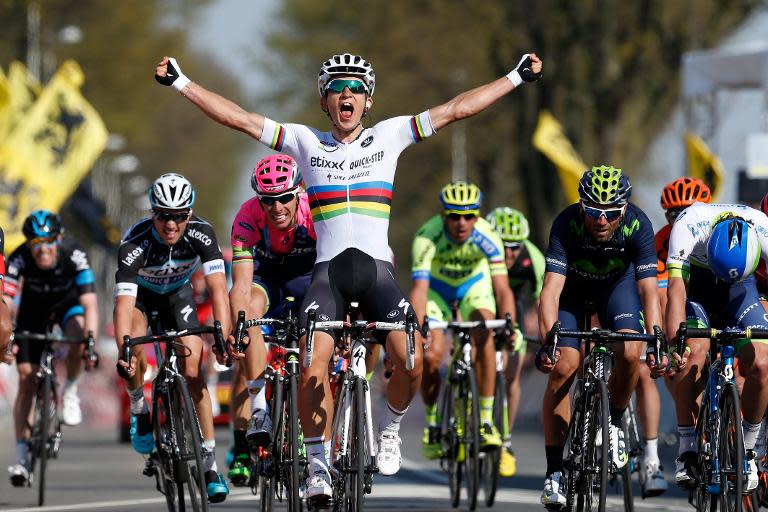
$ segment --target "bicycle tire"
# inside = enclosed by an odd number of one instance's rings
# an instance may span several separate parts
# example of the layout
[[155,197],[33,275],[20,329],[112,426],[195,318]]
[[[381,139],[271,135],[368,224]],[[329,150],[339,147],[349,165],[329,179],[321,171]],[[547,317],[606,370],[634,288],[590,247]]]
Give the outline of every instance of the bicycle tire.
[[347,458],[348,466],[346,474],[345,509],[349,512],[362,512],[364,505],[366,460],[365,435],[365,384],[361,378],[355,378],[352,385],[352,424],[350,430],[349,454]]
[[563,456],[563,474],[566,485],[566,504],[563,512],[569,512],[574,509],[575,504],[573,499],[575,498],[583,464],[582,434],[583,426],[581,419],[584,406],[582,399],[583,395],[581,391],[581,381],[577,381],[576,388],[573,399],[572,414],[567,433],[564,445]]
[[[593,381],[594,389],[587,397],[590,414],[589,417],[594,419],[583,432],[582,446],[586,447],[584,460],[585,466],[581,475],[581,485],[582,489],[577,500],[577,512],[605,512],[608,477],[609,452],[610,430],[608,394],[606,382],[600,380]],[[597,439],[598,428],[601,428],[601,444],[591,441]],[[595,501],[595,488],[597,488],[597,498]]]
[[283,457],[283,438],[282,434],[284,413],[284,389],[279,375],[276,374],[272,384],[272,394],[270,402],[270,409],[272,416],[272,443],[268,448],[266,473],[260,475],[259,496],[260,494],[259,507],[261,512],[272,512],[274,500],[282,467]]
[[449,378],[447,384],[444,388],[440,410],[441,410],[441,431],[440,440],[442,448],[442,460],[445,461],[445,469],[448,474],[449,484],[449,498],[452,508],[457,508],[460,500],[460,494],[462,466],[458,460],[459,450],[459,439],[457,429],[456,404],[454,400],[455,389],[458,385],[452,382]]
[[172,446],[175,441],[173,437],[173,427],[171,419],[171,407],[168,394],[160,377],[153,382],[152,405],[152,426],[156,449],[157,463],[156,467],[157,471],[156,478],[157,488],[166,497],[166,504],[169,512],[176,512],[177,490],[174,478],[173,467],[169,454],[173,452]]
[[176,439],[176,445],[179,455],[175,461],[177,468],[176,476],[180,510],[185,511],[184,486],[194,512],[207,512],[208,508],[207,487],[203,470],[202,451],[202,436],[198,420],[186,381],[180,376],[173,380],[174,390],[178,405],[174,412],[178,421],[175,431]]
[[[622,491],[624,503],[624,508],[625,512],[634,512],[633,492],[632,485],[632,460],[630,456],[630,461],[621,469]],[[630,436],[629,430],[625,422],[624,427],[625,439],[629,444]]]
[[[495,498],[498,487],[499,477],[499,466],[502,447],[487,452],[481,461],[484,495],[484,499],[486,507],[492,507],[495,502]],[[494,395],[493,417],[494,423],[499,432],[504,432],[504,415],[507,414],[506,401],[506,383],[504,372],[497,370],[496,377]]]
[[301,462],[299,452],[299,434],[298,411],[298,393],[297,376],[288,375],[287,379],[288,393],[288,402],[286,408],[288,420],[288,454],[289,458],[288,465],[287,483],[288,487],[288,508],[289,512],[301,512],[302,506],[302,501],[300,497],[301,473]]
[[723,512],[741,512],[744,480],[744,454],[743,433],[741,423],[741,412],[738,391],[734,383],[725,383],[722,388],[720,400],[720,418],[718,452],[721,485],[720,502],[720,507]]
[[476,509],[479,490],[480,426],[479,409],[479,394],[477,390],[477,381],[473,368],[467,368],[465,382],[468,388],[463,394],[464,400],[465,428],[464,432],[465,460],[464,464],[466,473],[465,484],[467,494],[468,508],[471,511]]
[[53,399],[53,386],[51,374],[45,374],[42,379],[38,388],[39,394],[36,404],[37,413],[40,419],[40,433],[37,444],[37,458],[39,461],[39,469],[37,477],[38,485],[38,506],[43,506],[45,501],[45,491],[47,463],[50,453],[49,449],[50,433],[53,418],[52,411],[55,415],[55,403]]
[[697,479],[695,487],[692,491],[693,497],[692,503],[698,512],[717,512],[719,495],[708,491],[708,482],[712,473],[711,462],[713,459],[711,448],[716,445],[715,438],[709,430],[709,413],[708,394],[705,392],[699,412],[696,428],[697,452]]

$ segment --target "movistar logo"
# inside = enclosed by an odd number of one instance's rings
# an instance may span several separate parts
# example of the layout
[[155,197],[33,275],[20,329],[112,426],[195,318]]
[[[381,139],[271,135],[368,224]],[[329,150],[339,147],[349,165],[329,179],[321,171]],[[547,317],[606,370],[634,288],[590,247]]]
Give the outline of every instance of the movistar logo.
[[570,226],[571,232],[583,237],[585,233],[585,226],[583,222],[580,222],[573,218],[570,222]]
[[635,231],[639,231],[640,227],[640,223],[638,219],[634,219],[630,225],[625,225],[622,227],[622,231],[625,238],[629,238]]

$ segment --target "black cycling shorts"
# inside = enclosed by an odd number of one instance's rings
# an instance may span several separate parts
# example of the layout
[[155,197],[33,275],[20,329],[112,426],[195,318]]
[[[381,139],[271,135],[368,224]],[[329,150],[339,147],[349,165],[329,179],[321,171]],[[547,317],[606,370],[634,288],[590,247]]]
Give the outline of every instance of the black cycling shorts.
[[[327,262],[316,263],[312,275],[312,280],[301,307],[299,318],[300,326],[305,328],[309,311],[315,310],[317,321],[341,320],[345,319],[346,308],[350,301],[358,301],[364,319],[370,321],[404,322],[411,306],[397,284],[394,275],[394,268],[390,262],[375,259],[356,248],[349,248]],[[386,338],[388,332],[377,332],[376,337],[381,344]]]
[[150,327],[155,331],[157,326],[151,321],[155,312],[159,322],[159,327],[162,331],[175,330],[180,330],[199,326],[197,311],[197,306],[195,302],[191,283],[187,283],[180,288],[166,295],[158,294],[139,286],[136,301],[135,307],[143,313]]
[[[56,304],[49,309],[45,307],[30,309],[30,303],[25,303],[19,310],[16,323],[16,332],[26,331],[43,334],[47,333],[49,319],[55,324],[59,325],[63,333],[69,320],[78,315],[84,315],[84,307],[79,303],[79,296],[69,296],[64,300]],[[27,340],[18,340],[16,343],[19,348],[16,358],[17,364],[24,363],[30,363],[37,365],[40,361],[44,345],[41,341]],[[38,313],[47,311],[47,315]]]

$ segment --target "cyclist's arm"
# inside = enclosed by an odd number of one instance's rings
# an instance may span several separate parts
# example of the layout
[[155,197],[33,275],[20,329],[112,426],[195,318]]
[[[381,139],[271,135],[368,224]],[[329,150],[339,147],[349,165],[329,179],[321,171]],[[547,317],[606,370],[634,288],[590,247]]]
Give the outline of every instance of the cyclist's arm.
[[665,321],[665,333],[670,337],[674,337],[680,324],[686,320],[686,314],[685,310],[687,295],[685,282],[682,276],[670,275],[668,280],[666,313],[664,317]]
[[232,266],[232,275],[233,285],[229,293],[230,304],[231,308],[233,322],[236,320],[238,311],[246,311],[248,319],[252,318],[250,309],[252,281],[253,277],[253,259],[243,260],[235,260]]
[[427,311],[428,293],[430,281],[427,279],[414,279],[409,299],[417,319],[420,322],[424,320]]
[[85,335],[90,331],[96,335],[98,334],[99,316],[97,297],[96,292],[90,292],[79,295],[79,301],[84,309]]
[[492,275],[492,285],[497,307],[497,318],[503,318],[508,314],[510,315],[513,323],[516,323],[516,316],[514,294],[509,285],[508,279],[506,275]]
[[115,305],[113,313],[113,321],[117,346],[120,354],[122,353],[123,343],[124,336],[131,336],[132,332],[132,316],[136,301],[136,295],[117,295],[115,298]]
[[[200,109],[206,116],[223,125],[241,131],[258,140],[261,138],[264,125],[264,115],[248,112],[235,103],[209,90],[194,82],[190,82],[179,92]],[[156,67],[156,76],[165,77],[168,70],[169,57],[165,56]]]
[[662,319],[658,291],[657,279],[654,277],[647,277],[637,281],[637,285],[643,310],[646,331],[650,334],[654,334],[653,326],[657,326],[662,327]]
[[220,321],[223,334],[226,336],[231,332],[232,328],[230,313],[230,307],[229,298],[227,292],[227,287],[226,274],[223,272],[214,272],[205,276],[206,286],[211,296],[213,307],[214,319]]
[[[453,122],[473,116],[483,111],[504,96],[516,88],[511,79],[505,76],[483,85],[462,93],[452,99],[446,103],[429,109],[429,114],[432,121],[432,125],[435,130],[439,130]],[[542,70],[542,62],[535,54],[531,53],[532,70],[535,74]]]
[[2,359],[2,355],[5,353],[13,327],[11,319],[11,312],[9,306],[2,300],[0,300],[0,359]]
[[566,275],[555,272],[546,272],[544,279],[544,283],[540,297],[539,312],[539,321],[540,337],[543,341],[558,318],[559,304],[559,300],[566,281]]

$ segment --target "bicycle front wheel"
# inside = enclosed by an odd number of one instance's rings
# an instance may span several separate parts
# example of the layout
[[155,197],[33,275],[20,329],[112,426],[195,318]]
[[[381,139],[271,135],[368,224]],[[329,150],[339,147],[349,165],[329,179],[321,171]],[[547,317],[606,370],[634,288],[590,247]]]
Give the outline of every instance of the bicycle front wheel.
[[628,462],[621,471],[622,486],[625,512],[634,512],[633,494],[631,477],[634,467],[638,462],[637,458],[632,456],[632,443],[629,425],[629,414],[624,414],[624,434],[630,456]]
[[283,430],[284,406],[284,390],[279,375],[276,375],[272,385],[272,394],[270,407],[273,427],[272,436],[272,445],[268,447],[268,452],[266,456],[266,467],[262,466],[262,473],[259,478],[260,512],[272,512],[274,499],[282,469],[284,442]]
[[36,424],[40,427],[37,435],[33,435],[33,446],[34,456],[39,462],[39,468],[36,477],[38,484],[38,506],[43,506],[45,499],[46,476],[47,462],[50,456],[50,445],[55,434],[57,409],[56,408],[56,401],[51,374],[45,374],[39,385],[36,401],[35,414],[37,418]]
[[582,446],[586,448],[581,477],[581,486],[577,503],[577,512],[605,512],[608,477],[608,466],[611,462],[609,453],[610,433],[608,392],[606,383],[601,380],[595,380],[593,390],[588,397],[588,416],[583,419],[588,423],[584,430],[585,436],[582,440]]
[[301,484],[301,465],[299,448],[300,436],[298,419],[297,376],[292,375],[287,377],[288,387],[288,400],[286,407],[288,426],[288,455],[289,459],[287,467],[288,471],[287,480],[289,501],[288,506],[289,512],[300,512],[302,505],[300,497],[299,488]]
[[185,380],[178,376],[174,381],[174,391],[175,397],[173,401],[177,404],[174,413],[176,420],[175,425],[176,447],[178,454],[175,458],[177,488],[179,499],[180,510],[185,510],[185,491],[194,512],[207,512],[208,508],[207,489],[203,468],[202,455],[202,443],[200,427],[193,403]]
[[709,396],[706,392],[699,410],[696,429],[697,447],[697,465],[695,486],[692,491],[693,495],[693,504],[698,512],[716,512],[718,504],[719,484],[709,481],[714,479],[715,473],[711,464],[714,459],[713,452],[717,444],[716,433],[710,431],[710,419],[708,398]]
[[441,430],[440,439],[442,450],[442,462],[444,462],[444,468],[448,474],[451,507],[457,508],[460,500],[460,491],[462,472],[462,464],[459,460],[459,455],[461,450],[459,442],[457,412],[454,394],[458,387],[449,378],[443,392],[440,409],[441,413]]
[[[485,503],[488,508],[494,505],[496,492],[498,487],[499,475],[499,465],[502,448],[485,452],[481,459],[481,464]],[[496,386],[495,384],[493,414],[494,424],[500,433],[504,432],[505,417],[507,414],[506,383],[505,376],[503,371],[496,371]]]
[[166,497],[166,504],[169,512],[177,512],[177,490],[174,475],[174,465],[171,458],[175,445],[174,426],[172,420],[172,407],[170,403],[166,385],[162,378],[158,378],[153,382],[152,405],[152,423],[156,449],[155,455],[156,461],[156,477],[157,489]]
[[468,367],[464,384],[465,390],[460,396],[464,420],[463,442],[465,455],[464,463],[466,476],[465,480],[469,510],[476,510],[479,482],[480,437],[479,396],[474,369]]
[[365,475],[367,458],[366,451],[366,430],[365,381],[361,378],[355,378],[352,390],[353,397],[352,404],[352,417],[350,437],[349,467],[347,471],[346,508],[349,512],[359,512],[363,510],[365,490]]
[[723,386],[720,401],[720,420],[718,453],[721,485],[720,504],[722,512],[742,512],[742,498],[744,471],[744,454],[743,433],[741,423],[741,415],[738,391],[734,383],[727,383]]

